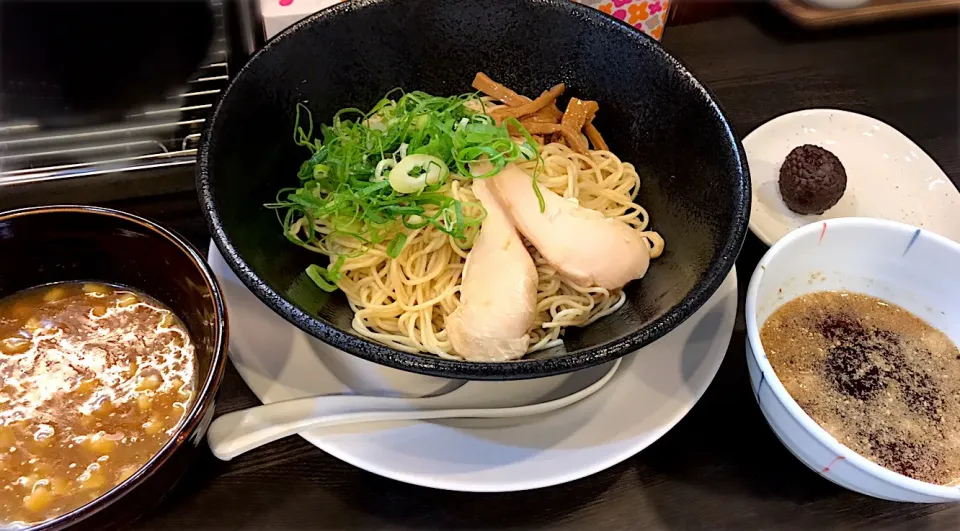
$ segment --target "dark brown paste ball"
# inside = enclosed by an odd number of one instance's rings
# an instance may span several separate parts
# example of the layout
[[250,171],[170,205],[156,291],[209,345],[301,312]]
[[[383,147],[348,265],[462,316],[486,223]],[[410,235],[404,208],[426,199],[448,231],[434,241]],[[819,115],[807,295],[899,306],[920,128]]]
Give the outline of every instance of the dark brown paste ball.
[[845,192],[847,181],[845,169],[838,158],[831,152],[815,145],[803,145],[793,149],[787,156],[780,170],[779,185],[781,196],[789,209],[800,214],[821,214],[836,204]]

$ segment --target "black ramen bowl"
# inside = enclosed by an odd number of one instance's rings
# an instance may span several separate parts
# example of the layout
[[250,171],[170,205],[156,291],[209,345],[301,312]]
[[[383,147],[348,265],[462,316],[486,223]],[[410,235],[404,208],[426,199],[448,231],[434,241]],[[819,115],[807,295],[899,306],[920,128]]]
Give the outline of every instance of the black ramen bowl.
[[[745,236],[750,206],[750,182],[743,149],[714,97],[654,40],[635,29],[596,10],[568,0],[451,0],[440,2],[410,2],[403,0],[359,0],[336,5],[292,26],[266,44],[237,75],[224,94],[206,129],[199,153],[198,191],[215,243],[239,278],[269,307],[306,332],[348,353],[391,367],[443,377],[498,380],[529,378],[568,372],[615,359],[656,340],[683,322],[707,301],[731,270]],[[569,95],[600,102],[596,124],[616,155],[636,165],[642,181],[638,202],[650,212],[651,226],[666,239],[666,253],[651,263],[647,276],[626,286],[627,302],[621,310],[584,328],[566,330],[563,346],[506,363],[477,363],[402,352],[360,337],[351,328],[352,311],[342,293],[327,294],[312,284],[303,269],[323,258],[286,241],[274,212],[263,207],[283,188],[298,185],[297,170],[310,153],[292,142],[296,102],[306,102],[317,122],[327,122],[343,107],[369,108],[395,87],[441,95],[468,93],[478,70],[522,94],[535,95],[562,81]]]
[[181,318],[193,340],[198,363],[197,395],[172,439],[136,473],[100,497],[75,510],[30,528],[48,530],[75,527],[99,530],[117,528],[142,515],[145,509],[156,505],[186,470],[213,417],[215,396],[225,368],[227,347],[227,320],[222,295],[214,276],[200,254],[179,236],[145,219],[114,210],[81,206],[52,206],[0,212],[0,298],[28,288],[55,282],[92,280],[129,287],[146,294],[163,303]]

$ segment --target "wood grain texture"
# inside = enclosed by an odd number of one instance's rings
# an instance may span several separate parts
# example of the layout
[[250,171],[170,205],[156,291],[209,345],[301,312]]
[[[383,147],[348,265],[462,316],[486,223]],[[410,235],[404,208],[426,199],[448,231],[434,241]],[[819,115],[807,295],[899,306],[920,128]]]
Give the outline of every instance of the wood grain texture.
[[[960,506],[899,504],[870,499],[841,489],[808,470],[781,445],[765,423],[750,391],[744,354],[744,324],[741,310],[728,354],[712,386],[691,413],[672,431],[644,452],[600,474],[566,485],[526,493],[479,495],[434,491],[383,479],[340,462],[297,438],[290,438],[223,464],[206,453],[160,507],[146,515],[134,528],[147,530],[240,529],[300,530],[307,529],[777,529],[798,530],[852,528],[921,530],[960,529]],[[778,114],[810,107],[835,107],[873,115],[908,134],[936,160],[956,183],[960,178],[958,123],[958,25],[954,16],[811,34],[796,29],[768,6],[752,5],[729,17],[666,29],[664,44],[716,93],[741,136]],[[160,220],[204,247],[208,241],[195,198],[187,194],[152,201],[116,205]],[[256,405],[257,401],[231,366],[221,391],[218,412]],[[741,301],[750,274],[766,247],[751,235],[738,262]]]
[[942,12],[957,11],[960,7],[960,0],[871,0],[860,6],[844,9],[836,9],[824,8],[809,4],[804,0],[774,0],[774,4],[787,16],[800,25],[811,29],[868,23],[891,19],[898,19],[928,15]]

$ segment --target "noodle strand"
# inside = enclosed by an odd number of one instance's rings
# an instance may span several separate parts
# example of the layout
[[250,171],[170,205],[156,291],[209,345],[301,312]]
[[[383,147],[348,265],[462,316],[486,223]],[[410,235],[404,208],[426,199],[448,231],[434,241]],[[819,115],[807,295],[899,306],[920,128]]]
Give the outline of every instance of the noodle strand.
[[[339,285],[355,312],[353,327],[360,335],[406,352],[429,352],[448,359],[459,359],[448,340],[444,324],[446,319],[459,305],[459,293],[465,261],[480,226],[470,227],[465,243],[430,225],[408,232],[405,246],[394,260],[389,257],[385,243],[364,248],[356,239],[333,237],[331,246],[345,255]],[[634,201],[640,189],[640,179],[633,165],[622,161],[607,150],[587,151],[581,154],[564,144],[550,143],[541,148],[542,163],[537,178],[542,185],[563,196],[576,200],[582,206],[623,221],[642,233],[651,246],[651,258],[663,253],[664,242],[658,233],[648,230],[648,213]],[[533,247],[527,245],[538,271],[537,314],[530,336],[529,352],[560,346],[564,327],[584,326],[616,311],[625,304],[623,291],[579,286],[558,274]],[[471,216],[482,212],[469,180],[453,180],[440,191],[459,200]],[[518,164],[524,170],[533,175],[537,160]],[[303,230],[304,218],[291,225],[290,230],[295,234]],[[333,229],[316,220],[315,230],[328,233]],[[593,108],[585,103],[587,115]],[[354,257],[359,249],[367,251]]]

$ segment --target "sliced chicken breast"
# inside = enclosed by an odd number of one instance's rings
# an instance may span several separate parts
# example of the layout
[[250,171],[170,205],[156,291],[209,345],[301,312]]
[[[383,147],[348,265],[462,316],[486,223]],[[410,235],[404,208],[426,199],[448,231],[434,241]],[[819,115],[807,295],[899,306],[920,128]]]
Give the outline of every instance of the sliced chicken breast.
[[488,187],[507,212],[517,228],[536,248],[544,258],[562,275],[582,286],[597,286],[609,289],[619,289],[630,281],[645,276],[650,260],[650,247],[638,231],[619,220],[607,218],[597,211],[581,207],[537,183],[545,203],[545,210],[541,213],[530,175],[513,164],[509,164],[498,174],[488,179]]
[[460,294],[461,305],[445,320],[448,336],[457,354],[470,361],[505,361],[520,358],[526,353],[530,339],[527,333],[533,324],[536,312],[536,293],[538,278],[535,265],[507,214],[488,189],[485,180],[473,180],[473,191],[487,212],[479,234],[466,260]]

